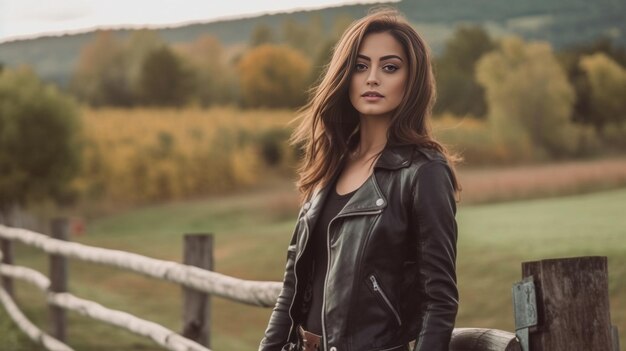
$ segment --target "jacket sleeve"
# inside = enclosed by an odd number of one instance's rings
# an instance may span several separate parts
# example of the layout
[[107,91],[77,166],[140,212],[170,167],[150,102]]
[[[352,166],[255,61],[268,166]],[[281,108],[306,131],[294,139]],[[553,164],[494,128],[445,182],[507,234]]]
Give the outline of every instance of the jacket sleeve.
[[258,351],[281,351],[288,342],[289,333],[291,325],[291,319],[289,312],[295,289],[295,278],[294,269],[296,250],[296,237],[301,220],[299,220],[294,230],[290,244],[288,249],[286,267],[283,282],[283,286],[278,297],[263,338],[260,343]]
[[413,203],[412,210],[414,235],[417,235],[418,274],[421,291],[421,305],[420,309],[421,327],[417,336],[414,351],[447,351],[448,349],[458,309],[458,292],[456,282],[456,244],[457,240],[456,207],[451,171],[446,161],[434,159],[423,165],[418,171],[413,189]]

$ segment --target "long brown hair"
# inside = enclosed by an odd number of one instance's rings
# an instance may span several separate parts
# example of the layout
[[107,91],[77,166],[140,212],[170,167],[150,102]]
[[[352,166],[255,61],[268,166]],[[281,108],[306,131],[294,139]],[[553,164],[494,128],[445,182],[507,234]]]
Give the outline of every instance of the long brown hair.
[[359,47],[365,36],[371,33],[388,32],[403,46],[409,63],[409,70],[405,94],[398,108],[394,111],[387,135],[387,143],[393,145],[411,144],[436,149],[446,157],[453,173],[453,182],[456,193],[460,193],[460,185],[457,180],[454,164],[462,159],[448,151],[446,147],[434,139],[431,132],[430,119],[436,96],[436,87],[431,65],[430,50],[423,39],[397,11],[389,8],[382,8],[371,12],[366,16],[354,22],[347,28],[334,48],[331,60],[325,67],[323,77],[311,90],[308,102],[300,109],[294,122],[300,122],[289,139],[292,145],[303,148],[304,157],[298,169],[299,178],[296,184],[301,194],[301,201],[306,201],[317,187],[326,185],[341,165],[342,157],[355,148],[359,142],[359,115],[349,100],[348,91],[353,69],[356,63]]

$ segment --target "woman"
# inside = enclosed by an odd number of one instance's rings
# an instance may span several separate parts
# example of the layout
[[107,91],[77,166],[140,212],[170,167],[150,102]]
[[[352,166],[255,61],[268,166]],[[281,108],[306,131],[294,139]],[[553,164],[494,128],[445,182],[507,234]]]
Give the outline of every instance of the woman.
[[435,96],[435,85],[427,46],[411,26],[394,11],[385,10],[370,14],[350,26],[337,44],[324,77],[315,89],[309,102],[301,111],[299,124],[292,137],[293,144],[304,145],[305,155],[297,183],[303,202],[289,248],[284,283],[259,350],[265,351],[306,350],[341,351],[408,350],[410,342],[415,341],[414,350],[425,351],[447,350],[458,307],[455,267],[457,230],[455,195],[460,191],[453,165],[458,159],[432,138],[428,122]]

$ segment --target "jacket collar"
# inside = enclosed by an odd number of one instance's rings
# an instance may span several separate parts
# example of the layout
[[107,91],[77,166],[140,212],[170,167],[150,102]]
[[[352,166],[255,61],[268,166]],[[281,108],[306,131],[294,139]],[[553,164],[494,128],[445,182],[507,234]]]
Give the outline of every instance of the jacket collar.
[[[414,147],[411,145],[388,145],[384,149],[381,155],[375,163],[373,172],[353,195],[343,209],[339,212],[338,216],[360,213],[366,214],[376,212],[383,209],[387,204],[387,200],[380,188],[377,180],[376,173],[377,169],[396,170],[410,165]],[[334,174],[331,180],[326,186],[314,193],[309,201],[304,204],[303,208],[306,219],[310,229],[314,228],[316,222],[322,210],[323,205],[330,191],[335,191],[335,183],[343,166],[343,159],[341,165]]]
[[374,169],[378,168],[382,168],[386,169],[393,170],[405,167],[409,165],[411,160],[414,149],[414,145],[387,145],[384,149],[381,155],[374,166]]

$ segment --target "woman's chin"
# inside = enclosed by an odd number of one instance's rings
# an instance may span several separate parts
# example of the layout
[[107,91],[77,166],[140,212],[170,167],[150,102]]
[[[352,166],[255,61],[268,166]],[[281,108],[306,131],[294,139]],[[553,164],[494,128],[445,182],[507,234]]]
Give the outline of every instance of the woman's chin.
[[359,110],[359,114],[363,117],[374,118],[381,118],[390,116],[391,112],[390,110],[374,108],[375,109],[363,109]]

